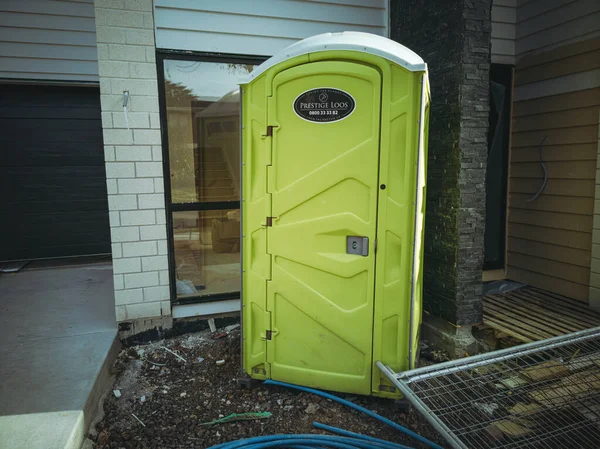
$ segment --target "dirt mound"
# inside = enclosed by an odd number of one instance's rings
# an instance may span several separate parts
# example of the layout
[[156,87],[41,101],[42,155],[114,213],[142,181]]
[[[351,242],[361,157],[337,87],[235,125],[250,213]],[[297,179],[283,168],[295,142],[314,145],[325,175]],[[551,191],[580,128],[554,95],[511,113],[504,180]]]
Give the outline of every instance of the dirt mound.
[[[419,448],[415,441],[360,413],[318,396],[277,387],[261,385],[253,390],[241,390],[237,383],[240,376],[240,330],[230,327],[212,334],[208,331],[186,335],[146,345],[123,349],[115,364],[118,374],[113,388],[120,391],[120,398],[110,393],[104,404],[105,417],[92,433],[97,449],[134,448],[206,448],[223,442],[256,436],[281,433],[321,433],[311,426],[315,421]],[[413,412],[407,415],[394,412],[392,401],[368,397],[340,395],[345,398],[387,417],[433,440],[441,441],[437,434]],[[270,418],[205,426],[201,424],[233,414],[245,412],[271,412]]]

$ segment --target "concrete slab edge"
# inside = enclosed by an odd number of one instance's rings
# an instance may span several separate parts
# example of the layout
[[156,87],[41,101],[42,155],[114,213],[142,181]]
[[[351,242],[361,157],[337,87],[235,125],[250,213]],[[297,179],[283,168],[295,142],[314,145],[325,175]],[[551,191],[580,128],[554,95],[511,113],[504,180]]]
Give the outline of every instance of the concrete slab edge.
[[98,372],[92,389],[87,399],[84,407],[83,420],[82,426],[83,430],[77,445],[72,447],[75,449],[80,449],[89,431],[90,426],[96,416],[101,412],[102,403],[101,399],[110,388],[113,382],[112,366],[118,355],[122,347],[121,343],[119,339],[117,330],[115,329],[113,342],[109,349],[101,367]]

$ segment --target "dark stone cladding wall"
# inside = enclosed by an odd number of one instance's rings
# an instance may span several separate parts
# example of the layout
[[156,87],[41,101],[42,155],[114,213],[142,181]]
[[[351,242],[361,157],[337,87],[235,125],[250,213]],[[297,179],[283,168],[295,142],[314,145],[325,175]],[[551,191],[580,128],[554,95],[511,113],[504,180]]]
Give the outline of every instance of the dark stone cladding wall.
[[489,104],[489,82],[491,27],[491,0],[391,0],[391,37],[419,54],[428,65],[432,96],[430,118],[425,237],[424,292],[425,309],[458,325],[474,324],[482,321],[482,274],[485,216],[485,182]]

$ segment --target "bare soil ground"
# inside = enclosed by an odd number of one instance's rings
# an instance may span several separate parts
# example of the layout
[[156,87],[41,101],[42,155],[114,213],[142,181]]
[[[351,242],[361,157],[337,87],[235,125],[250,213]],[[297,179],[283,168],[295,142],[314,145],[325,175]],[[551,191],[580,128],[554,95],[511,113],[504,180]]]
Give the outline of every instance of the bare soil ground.
[[[311,426],[315,421],[414,447],[426,447],[365,415],[326,399],[310,394],[279,387],[261,385],[251,390],[240,389],[237,382],[240,377],[240,333],[238,328],[226,330],[220,329],[214,334],[206,331],[163,340],[156,343],[123,349],[115,364],[117,375],[113,389],[120,391],[120,398],[110,392],[104,403],[104,417],[89,434],[97,449],[142,448],[206,448],[228,441],[256,436],[283,433],[322,433]],[[341,394],[341,396],[392,420],[440,444],[442,440],[435,431],[412,410],[406,414],[395,412],[391,400]],[[251,421],[242,421],[205,426],[201,424],[232,414],[245,412],[272,412],[269,418]],[[185,362],[167,350],[179,355]]]

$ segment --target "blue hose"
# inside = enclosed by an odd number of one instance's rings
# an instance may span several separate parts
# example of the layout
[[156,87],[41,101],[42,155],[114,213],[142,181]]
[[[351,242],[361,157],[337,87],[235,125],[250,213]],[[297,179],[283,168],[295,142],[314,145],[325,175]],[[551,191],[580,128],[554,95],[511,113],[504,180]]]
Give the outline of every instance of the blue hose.
[[313,449],[317,447],[321,447],[335,449],[385,449],[392,448],[395,446],[383,445],[370,441],[346,437],[312,434],[283,434],[249,438],[244,440],[233,441],[215,446],[208,449],[260,449],[276,447],[282,447],[298,449],[303,448]]
[[331,394],[310,388],[267,379],[264,384],[270,385],[283,386],[314,394],[337,402],[364,413],[413,438],[421,442],[434,449],[444,449],[435,443],[404,427],[365,408]]
[[338,435],[360,439],[372,442],[381,444],[391,449],[412,449],[410,447],[365,435],[360,434],[349,431],[331,426],[317,422],[313,422],[313,426],[318,429],[327,431]]
[[[312,424],[318,429],[330,432],[337,435],[303,434],[285,434],[256,437],[220,444],[208,449],[260,449],[277,448],[302,449],[412,449],[406,446],[368,436],[359,434],[316,422]],[[383,422],[391,427],[416,439],[435,449],[442,449],[440,446],[392,421],[351,402],[321,391],[313,389],[271,380],[266,380],[265,384],[288,387],[311,393],[337,402],[364,413]]]
[[367,445],[362,445],[346,444],[340,441],[331,440],[326,442],[321,438],[311,438],[310,435],[303,435],[299,438],[295,435],[286,435],[291,438],[284,438],[276,441],[272,441],[264,443],[260,443],[244,446],[244,449],[262,449],[279,447],[292,448],[297,449],[298,444],[303,445],[310,444],[315,446],[307,446],[312,449],[316,447],[323,447],[334,449],[372,449]]

